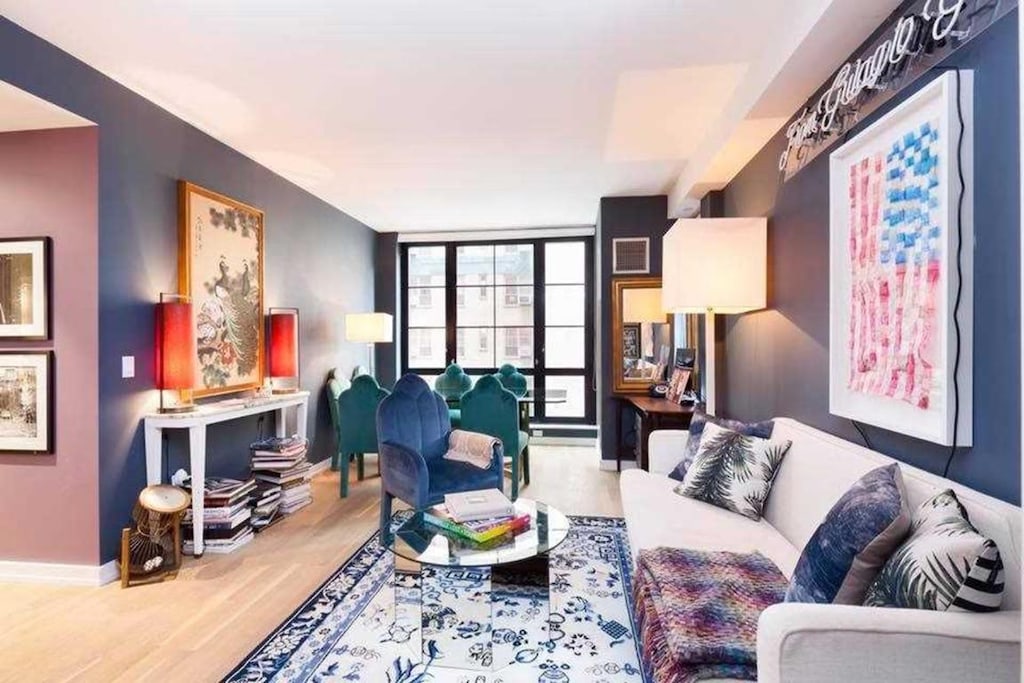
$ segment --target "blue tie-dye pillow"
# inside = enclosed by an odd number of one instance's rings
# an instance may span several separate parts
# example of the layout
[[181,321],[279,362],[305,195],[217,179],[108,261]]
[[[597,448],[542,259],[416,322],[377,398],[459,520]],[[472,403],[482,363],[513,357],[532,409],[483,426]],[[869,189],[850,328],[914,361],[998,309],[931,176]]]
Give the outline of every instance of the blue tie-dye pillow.
[[832,508],[806,545],[798,561],[785,598],[787,602],[833,603],[861,605],[869,586],[888,559],[909,533],[912,517],[899,467],[896,463],[869,471],[849,489]]
[[683,452],[682,459],[668,476],[672,479],[683,482],[687,469],[691,466],[698,451],[705,425],[710,422],[725,429],[731,430],[746,436],[769,439],[773,433],[774,424],[772,420],[750,423],[707,415],[702,412],[698,412],[692,417],[689,428],[689,438]]

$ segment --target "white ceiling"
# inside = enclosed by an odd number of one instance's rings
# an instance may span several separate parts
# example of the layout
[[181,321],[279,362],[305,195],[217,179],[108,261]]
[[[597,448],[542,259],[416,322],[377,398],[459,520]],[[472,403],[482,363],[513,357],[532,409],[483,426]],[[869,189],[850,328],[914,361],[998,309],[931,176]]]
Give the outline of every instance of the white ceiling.
[[86,126],[92,124],[87,120],[5,82],[0,80],[0,133],[43,129]]
[[[410,231],[593,224],[600,196],[673,192],[673,213],[683,213],[700,187],[726,183],[843,58],[897,2],[893,0],[529,0],[494,2],[475,0],[150,0],[124,1],[0,0],[2,14],[376,229]],[[810,35],[827,38],[812,68],[792,69]],[[782,95],[771,95],[774,80],[786,75]]]

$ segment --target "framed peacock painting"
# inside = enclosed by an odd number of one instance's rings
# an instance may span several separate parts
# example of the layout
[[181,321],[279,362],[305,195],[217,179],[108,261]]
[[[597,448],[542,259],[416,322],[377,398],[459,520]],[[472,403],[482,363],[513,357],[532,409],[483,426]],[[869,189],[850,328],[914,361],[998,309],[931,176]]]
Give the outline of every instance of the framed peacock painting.
[[179,293],[191,298],[197,354],[193,394],[196,398],[260,388],[263,381],[264,346],[263,335],[264,213],[260,210],[185,181],[179,181]]

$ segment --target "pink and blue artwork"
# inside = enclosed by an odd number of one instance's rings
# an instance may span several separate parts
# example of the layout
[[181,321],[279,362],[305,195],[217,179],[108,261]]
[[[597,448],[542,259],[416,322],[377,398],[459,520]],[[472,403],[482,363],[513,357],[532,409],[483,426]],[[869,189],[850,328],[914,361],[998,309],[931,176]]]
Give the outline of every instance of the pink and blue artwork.
[[939,209],[940,128],[936,119],[904,131],[886,150],[874,152],[849,166],[849,244],[850,292],[848,388],[854,392],[896,399],[926,411],[942,388],[936,374],[942,366],[937,330],[940,320],[938,307],[945,240]]

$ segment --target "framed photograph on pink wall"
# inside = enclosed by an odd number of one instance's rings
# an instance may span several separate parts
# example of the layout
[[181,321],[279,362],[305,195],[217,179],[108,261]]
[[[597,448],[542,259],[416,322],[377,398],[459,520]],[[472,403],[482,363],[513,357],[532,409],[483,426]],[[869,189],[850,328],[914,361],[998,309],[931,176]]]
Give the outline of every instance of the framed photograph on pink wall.
[[53,453],[53,400],[54,394],[53,351],[1,351],[0,356],[0,452],[39,454]]
[[51,241],[49,237],[0,238],[0,339],[47,340],[50,336],[50,322],[51,270],[50,261]]
[[973,167],[971,72],[946,72],[830,155],[830,413],[939,444],[969,446],[972,441],[972,301],[973,239],[971,173]]

